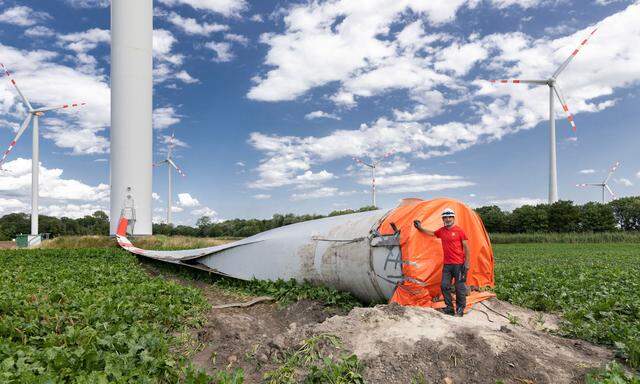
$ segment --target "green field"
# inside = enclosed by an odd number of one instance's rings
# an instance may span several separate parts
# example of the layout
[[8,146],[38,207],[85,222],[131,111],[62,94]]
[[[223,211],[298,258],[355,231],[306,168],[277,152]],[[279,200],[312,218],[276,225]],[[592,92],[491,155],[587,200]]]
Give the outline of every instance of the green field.
[[176,382],[187,364],[169,350],[176,342],[170,335],[183,325],[198,321],[198,315],[207,303],[199,291],[158,278],[150,278],[138,264],[137,258],[122,251],[105,249],[85,249],[80,251],[64,250],[3,251],[0,255],[0,278],[2,285],[0,292],[0,383],[52,383],[73,381],[79,383],[132,382],[141,383]]
[[494,246],[495,260],[496,292],[500,298],[522,306],[542,311],[562,313],[564,321],[560,331],[564,335],[583,339],[613,347],[629,365],[636,368],[640,367],[640,247],[636,244],[498,244]]
[[[3,283],[0,292],[0,382],[33,383],[58,382],[96,383],[105,382],[209,382],[210,377],[195,374],[187,361],[176,352],[181,346],[176,335],[187,326],[199,324],[207,304],[201,292],[146,273],[135,256],[110,248],[99,249],[63,250],[52,249],[0,251],[0,278]],[[495,244],[496,291],[500,298],[534,309],[560,313],[565,321],[560,330],[563,335],[585,339],[615,348],[622,360],[637,369],[640,365],[640,254],[636,244]],[[358,303],[349,297],[324,288],[296,287],[289,283],[238,283],[223,279],[212,282],[223,288],[257,295],[271,294],[284,304],[301,298],[318,300],[349,308]],[[215,382],[233,382],[232,378]],[[176,267],[166,266],[168,272]],[[604,379],[594,382],[609,382]]]

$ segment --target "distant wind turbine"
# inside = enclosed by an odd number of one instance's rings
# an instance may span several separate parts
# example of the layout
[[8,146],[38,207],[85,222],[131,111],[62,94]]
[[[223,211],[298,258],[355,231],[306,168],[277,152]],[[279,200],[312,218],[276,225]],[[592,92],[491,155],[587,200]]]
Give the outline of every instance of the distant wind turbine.
[[175,144],[175,138],[173,133],[168,143],[169,144],[166,159],[154,164],[154,166],[159,166],[163,164],[167,164],[168,174],[168,193],[167,220],[167,224],[171,226],[172,220],[172,211],[173,189],[173,169],[175,169],[181,176],[186,177],[186,175],[181,168],[177,166],[173,160],[172,155],[173,148]]
[[23,103],[27,109],[28,114],[14,138],[10,143],[7,150],[3,154],[0,160],[0,170],[6,159],[15,146],[18,140],[28,127],[31,122],[33,122],[32,137],[32,190],[31,194],[32,200],[31,225],[31,236],[38,236],[38,216],[39,172],[39,118],[47,112],[56,110],[82,106],[87,103],[80,103],[66,104],[50,107],[34,109],[28,100],[23,94],[17,85],[16,81],[12,78],[10,73],[1,62],[0,66],[15,88]]
[[564,110],[567,114],[567,118],[575,133],[576,127],[573,116],[569,111],[567,104],[556,81],[557,77],[562,73],[578,53],[582,47],[587,43],[589,38],[598,30],[595,28],[588,37],[584,39],[581,43],[561,65],[557,69],[550,78],[539,80],[523,80],[515,79],[491,80],[492,83],[512,83],[517,84],[524,83],[540,85],[547,85],[549,88],[549,116],[550,138],[549,181],[549,202],[550,204],[558,201],[557,173],[556,148],[554,93],[558,98]]
[[375,173],[376,169],[381,162],[385,159],[392,155],[394,151],[386,152],[380,159],[368,163],[358,158],[354,157],[353,158],[354,161],[367,167],[371,169],[372,181],[372,206],[376,207],[376,192]]
[[616,196],[607,183],[614,172],[616,171],[620,164],[619,160],[611,167],[608,174],[602,183],[585,183],[575,185],[578,187],[583,187],[596,186],[601,187],[602,191],[602,201],[603,205],[606,202],[605,197],[605,188],[611,195],[614,199]]

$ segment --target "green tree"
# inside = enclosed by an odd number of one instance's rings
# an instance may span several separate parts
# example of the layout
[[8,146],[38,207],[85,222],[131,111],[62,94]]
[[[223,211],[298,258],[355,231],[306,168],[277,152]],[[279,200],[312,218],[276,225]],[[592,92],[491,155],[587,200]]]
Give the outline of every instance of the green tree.
[[636,196],[634,197],[626,197],[614,200],[609,203],[613,210],[614,216],[622,230],[640,230],[640,196]]
[[10,240],[14,238],[18,234],[26,234],[30,233],[30,218],[28,214],[22,213],[14,213],[3,216],[0,220],[0,235],[4,241]]
[[613,231],[616,229],[616,222],[611,205],[593,202],[589,202],[580,207],[581,213],[581,224],[580,226],[581,230],[586,231],[598,232]]
[[573,232],[578,231],[581,217],[581,211],[579,207],[573,205],[573,202],[568,200],[561,200],[547,206],[548,216],[548,230],[552,232]]
[[509,217],[509,225],[510,231],[519,233],[526,232],[544,232],[548,230],[548,214],[547,205],[543,204],[540,204],[535,206],[525,205],[514,210]]
[[487,231],[490,233],[506,232],[509,230],[508,225],[508,217],[507,213],[503,212],[498,206],[494,205],[490,206],[486,206],[475,209],[478,214],[482,220]]

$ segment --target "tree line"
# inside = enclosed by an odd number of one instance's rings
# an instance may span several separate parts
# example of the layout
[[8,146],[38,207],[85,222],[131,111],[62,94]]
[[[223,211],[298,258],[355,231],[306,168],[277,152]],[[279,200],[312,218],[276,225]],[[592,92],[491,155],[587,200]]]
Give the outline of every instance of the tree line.
[[510,212],[501,210],[498,206],[486,206],[475,209],[484,222],[485,227],[489,233],[516,233],[549,232],[561,233],[576,232],[605,232],[621,230],[628,231],[640,231],[640,196],[616,199],[606,204],[591,202],[581,205],[576,205],[571,201],[561,201],[551,204],[525,205],[515,209]]
[[[480,207],[475,209],[483,221],[488,233],[509,233],[554,232],[558,233],[581,232],[640,231],[640,196],[617,199],[606,204],[590,202],[582,205],[576,205],[571,201],[562,201],[552,204],[524,205],[510,212],[493,205]],[[195,226],[158,224],[153,224],[153,234],[205,237],[247,237],[271,229],[299,222],[328,217],[372,210],[377,209],[371,205],[355,210],[350,209],[334,211],[326,215],[309,214],[305,215],[283,214],[275,214],[271,219],[237,219],[215,222],[205,216],[199,218]],[[41,233],[48,233],[53,237],[65,235],[109,235],[109,219],[105,212],[97,211],[91,215],[76,219],[64,217],[39,216],[39,225]],[[0,217],[0,240],[11,240],[18,234],[30,233],[30,216],[23,213],[14,213]]]
[[[327,217],[374,210],[374,206],[366,206],[356,210],[347,209],[334,211],[326,215],[308,214],[304,215],[284,214],[275,214],[271,219],[236,219],[219,222],[213,222],[210,217],[204,216],[198,219],[195,227],[183,225],[176,226],[164,224],[153,224],[153,233],[163,235],[175,235],[205,237],[246,237],[267,230],[295,223]],[[90,215],[76,219],[64,217],[60,218],[43,215],[39,215],[39,229],[41,233],[48,233],[51,237],[83,235],[109,235],[110,228],[108,215],[102,211],[97,211]],[[0,218],[0,241],[7,241],[13,239],[17,234],[30,234],[30,215],[23,213],[11,213]]]

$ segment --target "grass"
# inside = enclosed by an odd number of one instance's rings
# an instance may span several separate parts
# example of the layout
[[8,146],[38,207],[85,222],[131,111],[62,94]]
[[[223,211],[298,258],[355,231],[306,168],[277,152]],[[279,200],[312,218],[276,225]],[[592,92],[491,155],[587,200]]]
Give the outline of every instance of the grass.
[[119,250],[54,250],[40,249],[7,251],[0,252],[0,279],[3,283],[0,293],[0,382],[32,383],[59,382],[94,383],[119,382],[154,383],[171,383],[179,381],[188,370],[195,372],[184,359],[170,351],[177,341],[172,335],[183,327],[199,323],[207,304],[200,291],[162,279],[149,277],[138,265],[135,257]]
[[363,367],[356,356],[344,354],[338,357],[326,356],[322,351],[325,346],[339,350],[342,344],[337,336],[326,334],[319,334],[303,341],[298,349],[287,355],[282,359],[280,367],[265,374],[264,378],[266,384],[293,384],[297,383],[316,384],[334,383],[339,384],[364,384],[364,379],[362,375]]
[[[132,240],[136,246],[144,249],[157,250],[168,250],[201,248],[225,244],[234,240],[234,238],[203,238],[183,236],[175,236],[156,235],[152,236],[139,237]],[[48,249],[73,249],[96,248],[111,248],[115,249],[119,248],[114,238],[107,236],[61,236],[54,239],[43,241],[41,248]]]
[[496,292],[501,299],[536,310],[560,313],[563,319],[559,332],[563,335],[583,339],[615,348],[619,356],[633,368],[640,369],[640,254],[638,245],[618,243],[614,244],[498,244],[494,246],[495,260]]
[[589,232],[579,233],[494,233],[490,234],[492,244],[533,243],[640,243],[640,231],[619,231],[615,232],[587,233]]

